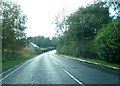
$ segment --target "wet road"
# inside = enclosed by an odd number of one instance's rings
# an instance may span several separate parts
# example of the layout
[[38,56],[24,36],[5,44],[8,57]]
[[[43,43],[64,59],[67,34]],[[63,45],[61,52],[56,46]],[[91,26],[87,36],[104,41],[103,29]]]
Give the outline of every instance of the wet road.
[[63,56],[54,54],[56,51],[54,50],[40,55],[30,60],[25,62],[17,68],[16,68],[5,75],[3,76],[2,81],[3,84],[80,84],[84,86],[85,86],[85,84],[119,84],[118,71],[102,67],[86,63],[82,62],[72,59],[67,58]]

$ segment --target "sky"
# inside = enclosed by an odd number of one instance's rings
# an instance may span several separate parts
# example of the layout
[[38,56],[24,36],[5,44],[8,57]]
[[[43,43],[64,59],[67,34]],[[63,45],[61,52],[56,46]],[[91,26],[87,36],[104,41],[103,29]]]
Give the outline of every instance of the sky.
[[24,14],[27,16],[28,20],[26,24],[27,28],[25,31],[26,32],[26,36],[28,37],[32,36],[30,37],[39,36],[37,35],[42,36],[43,36],[52,38],[55,34],[56,29],[55,24],[53,24],[55,20],[55,16],[59,15],[57,14],[61,12],[62,12],[63,9],[65,9],[66,15],[70,15],[68,14],[72,13],[78,9],[79,7],[84,6],[88,4],[94,3],[93,2],[93,0],[11,0],[14,2],[18,2],[16,3],[20,4],[21,8],[22,9]]

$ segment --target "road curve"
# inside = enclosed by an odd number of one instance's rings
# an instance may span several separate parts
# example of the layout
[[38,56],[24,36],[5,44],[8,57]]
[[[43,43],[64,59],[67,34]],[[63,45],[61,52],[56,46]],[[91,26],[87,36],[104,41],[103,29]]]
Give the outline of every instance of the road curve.
[[56,51],[54,50],[40,55],[28,61],[21,65],[17,68],[13,70],[5,75],[3,75],[2,80],[2,84],[80,84],[83,86],[85,86],[85,84],[120,84],[119,80],[120,80],[118,75],[119,75],[117,70],[114,70],[102,67],[95,65],[82,62],[72,59],[67,58],[63,56],[59,56],[55,54]]

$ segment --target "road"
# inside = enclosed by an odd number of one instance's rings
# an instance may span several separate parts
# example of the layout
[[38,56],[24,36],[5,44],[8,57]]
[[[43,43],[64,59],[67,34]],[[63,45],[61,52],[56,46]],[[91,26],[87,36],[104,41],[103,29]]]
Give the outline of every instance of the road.
[[25,62],[25,63],[21,65],[17,68],[16,68],[5,75],[3,75],[2,82],[4,84],[80,84],[83,86],[85,86],[85,84],[119,84],[118,71],[102,67],[95,65],[82,62],[72,59],[66,58],[66,57],[54,54],[55,52],[55,50],[52,51],[48,52],[40,55],[30,60]]

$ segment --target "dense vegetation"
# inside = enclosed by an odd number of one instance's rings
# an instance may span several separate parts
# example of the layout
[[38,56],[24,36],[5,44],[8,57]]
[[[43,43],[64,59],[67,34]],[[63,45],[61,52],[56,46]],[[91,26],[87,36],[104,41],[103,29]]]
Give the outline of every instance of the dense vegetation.
[[[81,7],[76,11],[70,15],[65,18],[66,17],[63,17],[63,21],[59,21],[59,19],[56,19],[55,23],[59,32],[58,34],[59,44],[57,48],[57,52],[60,53],[64,54],[69,55],[80,57],[96,59],[100,59],[111,62],[118,63],[120,62],[120,56],[119,52],[120,48],[120,22],[118,13],[119,12],[115,10],[118,9],[119,3],[105,3],[101,2],[99,3],[93,4],[86,7]],[[114,6],[114,10],[116,13],[114,16],[110,16],[109,8],[113,5]]]
[[[1,21],[2,31],[2,52],[3,62],[9,58],[10,59],[12,59],[14,56],[15,58],[21,48],[25,47],[25,41],[26,37],[24,32],[26,28],[25,24],[27,20],[26,16],[24,15],[23,14],[21,9],[19,5],[15,3],[9,2],[0,2],[0,11],[1,9],[0,14]],[[11,58],[8,57],[13,57]]]
[[24,31],[26,28],[25,24],[27,19],[25,15],[22,14],[22,9],[21,11],[20,6],[11,2],[6,2],[8,3],[4,2],[1,2],[0,5],[1,10],[0,15],[2,19],[2,38],[3,36],[2,41],[2,45],[3,43],[2,48],[2,49],[3,54],[5,50],[8,50],[14,52],[20,48],[24,46],[25,46],[24,39],[25,41],[25,35]]
[[[21,9],[19,5],[18,4],[6,1],[2,2],[0,2],[0,27],[1,25],[0,29],[2,32],[2,37],[1,35],[2,41],[2,50],[1,48],[2,52],[2,71],[4,71],[20,63],[21,62],[25,61],[27,59],[32,57],[33,55],[30,51],[25,53],[22,52],[24,51],[23,48],[25,47],[26,43],[26,39],[25,32],[24,32],[26,28],[25,24],[27,21],[27,17],[23,14]],[[1,69],[0,71],[1,73]]]
[[95,40],[97,44],[98,48],[97,46],[98,50],[98,54],[100,55],[100,58],[110,62],[113,62],[120,63],[120,52],[119,54],[120,48],[120,19],[117,19],[113,21],[102,27],[102,28],[98,33]]

